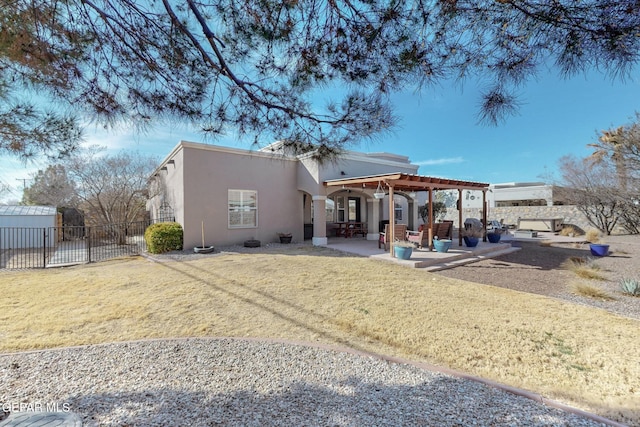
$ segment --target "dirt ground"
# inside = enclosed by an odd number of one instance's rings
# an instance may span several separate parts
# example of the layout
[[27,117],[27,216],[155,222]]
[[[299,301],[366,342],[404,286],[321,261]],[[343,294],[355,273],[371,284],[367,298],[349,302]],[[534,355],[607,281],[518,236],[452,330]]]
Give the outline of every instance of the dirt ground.
[[[621,278],[635,278],[640,280],[640,236],[612,236],[607,238],[606,243],[610,244],[610,255],[605,257],[593,258],[593,262],[601,269],[606,281],[580,279],[572,272],[563,267],[563,263],[571,257],[591,257],[587,244],[555,243],[549,246],[540,242],[514,242],[513,246],[520,246],[521,250],[499,257],[435,273],[442,276],[547,296],[604,309],[613,313],[634,318],[640,319],[640,298],[628,296],[621,292],[619,282]],[[600,299],[577,295],[572,286],[577,282],[588,283],[604,290],[612,299]]]

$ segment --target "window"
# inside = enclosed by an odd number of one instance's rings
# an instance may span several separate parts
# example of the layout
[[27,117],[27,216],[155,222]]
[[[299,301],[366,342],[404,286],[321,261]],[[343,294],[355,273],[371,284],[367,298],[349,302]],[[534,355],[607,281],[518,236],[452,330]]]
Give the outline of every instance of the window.
[[326,222],[332,222],[334,221],[335,213],[335,202],[331,199],[328,198],[326,201]]
[[402,206],[400,203],[396,202],[394,202],[395,215],[395,219],[396,221],[400,220],[400,222],[403,218],[403,211]]
[[336,196],[337,214],[337,221],[340,222],[344,222],[346,221],[345,208],[345,198],[342,196],[338,196],[337,198]]
[[257,192],[250,190],[228,190],[228,220],[229,228],[253,228],[257,227]]

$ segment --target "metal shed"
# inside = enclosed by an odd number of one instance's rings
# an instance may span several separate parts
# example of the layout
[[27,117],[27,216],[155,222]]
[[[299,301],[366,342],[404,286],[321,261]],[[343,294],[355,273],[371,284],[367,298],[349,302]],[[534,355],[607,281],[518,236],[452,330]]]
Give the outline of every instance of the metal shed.
[[55,233],[47,233],[48,230],[54,230],[57,224],[57,211],[55,207],[51,206],[0,206],[0,248],[12,248],[10,249],[41,247],[45,246],[55,246]]

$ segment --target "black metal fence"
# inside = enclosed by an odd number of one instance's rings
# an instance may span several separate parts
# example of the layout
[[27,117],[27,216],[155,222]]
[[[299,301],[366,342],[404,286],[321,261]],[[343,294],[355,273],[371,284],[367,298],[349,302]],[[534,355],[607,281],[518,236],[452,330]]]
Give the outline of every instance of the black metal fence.
[[98,226],[72,226],[37,228],[20,228],[16,227],[0,228],[0,269],[18,269],[41,268],[95,262],[122,256],[139,254],[146,249],[144,238],[144,233],[150,222],[146,220],[123,224],[110,224]]

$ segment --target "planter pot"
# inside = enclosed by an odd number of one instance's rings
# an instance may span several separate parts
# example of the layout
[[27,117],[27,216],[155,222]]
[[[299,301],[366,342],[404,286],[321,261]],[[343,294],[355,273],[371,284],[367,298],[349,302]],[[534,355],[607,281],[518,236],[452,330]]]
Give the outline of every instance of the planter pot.
[[259,240],[251,239],[250,240],[246,240],[244,243],[244,247],[253,248],[259,247],[261,246],[261,242]]
[[451,240],[445,239],[439,240],[441,239],[437,239],[433,240],[433,245],[436,251],[439,252],[445,253],[450,249],[452,242]]
[[401,259],[406,260],[410,259],[412,252],[413,248],[411,247],[398,246],[394,246],[394,249],[395,257]]
[[291,243],[292,240],[292,236],[280,236],[279,239],[280,239],[280,243],[284,244],[288,244]]
[[201,254],[205,254],[214,252],[214,246],[197,246],[193,248],[195,254],[196,253]]
[[466,246],[469,247],[476,247],[478,244],[479,240],[480,239],[476,237],[472,237],[464,236],[463,238]]
[[490,243],[497,243],[499,242],[501,238],[501,234],[497,233],[487,233],[487,238]]
[[590,251],[593,256],[603,257],[608,255],[609,245],[605,244],[590,244]]

